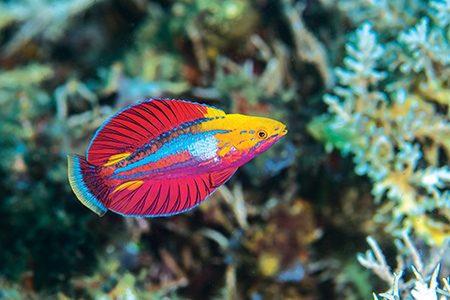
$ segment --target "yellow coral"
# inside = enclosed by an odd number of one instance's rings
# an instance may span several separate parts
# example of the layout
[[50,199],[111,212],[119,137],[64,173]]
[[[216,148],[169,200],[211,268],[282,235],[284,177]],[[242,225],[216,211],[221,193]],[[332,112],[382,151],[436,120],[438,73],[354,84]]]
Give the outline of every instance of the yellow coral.
[[450,239],[450,225],[433,221],[429,217],[425,216],[417,216],[412,221],[412,225],[416,233],[425,238],[426,238],[428,243],[440,246],[446,241],[444,240]]
[[261,274],[267,277],[273,276],[279,271],[280,267],[280,259],[276,254],[272,253],[263,253],[259,258],[259,259],[258,263]]

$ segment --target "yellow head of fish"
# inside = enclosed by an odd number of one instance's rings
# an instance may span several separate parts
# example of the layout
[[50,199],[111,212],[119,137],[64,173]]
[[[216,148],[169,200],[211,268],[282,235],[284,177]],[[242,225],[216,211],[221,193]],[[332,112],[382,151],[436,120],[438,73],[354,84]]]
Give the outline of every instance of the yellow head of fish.
[[226,114],[224,117],[204,124],[202,129],[209,130],[219,129],[223,132],[214,135],[218,142],[217,156],[223,162],[235,165],[242,165],[266,150],[287,133],[286,125],[278,121],[269,118],[243,115],[239,114]]

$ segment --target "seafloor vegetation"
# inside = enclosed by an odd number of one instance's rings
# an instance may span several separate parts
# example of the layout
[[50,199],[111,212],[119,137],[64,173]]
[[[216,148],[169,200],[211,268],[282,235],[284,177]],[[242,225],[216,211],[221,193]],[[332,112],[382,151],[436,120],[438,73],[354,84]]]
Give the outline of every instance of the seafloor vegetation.
[[[450,0],[403,0],[399,1],[329,0],[158,0],[0,0],[0,299],[373,299],[450,299],[450,251],[448,245],[450,234]],[[273,148],[244,167],[208,201],[192,212],[170,218],[136,219],[110,214],[100,218],[80,204],[72,193],[67,180],[66,153],[83,153],[96,128],[112,113],[129,104],[152,96],[189,99],[218,106],[228,112],[268,116],[288,123],[289,134]]]

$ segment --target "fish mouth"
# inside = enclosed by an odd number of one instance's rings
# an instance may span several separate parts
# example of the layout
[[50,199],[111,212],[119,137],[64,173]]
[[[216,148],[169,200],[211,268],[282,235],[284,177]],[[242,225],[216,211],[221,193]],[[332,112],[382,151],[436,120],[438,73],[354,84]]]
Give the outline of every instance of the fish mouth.
[[280,139],[289,132],[287,131],[289,130],[287,130],[285,125],[284,125],[278,129],[275,130],[280,130],[275,134],[273,135],[271,139],[274,139],[274,141],[278,141]]

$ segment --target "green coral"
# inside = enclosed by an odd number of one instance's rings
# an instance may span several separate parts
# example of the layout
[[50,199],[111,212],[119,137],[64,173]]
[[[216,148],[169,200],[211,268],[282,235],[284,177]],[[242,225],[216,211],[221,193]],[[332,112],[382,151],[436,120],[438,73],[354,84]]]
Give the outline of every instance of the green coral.
[[51,4],[45,0],[28,1],[23,0],[11,2],[8,1],[0,3],[0,29],[10,26],[15,23],[20,24],[18,31],[2,50],[3,54],[12,55],[28,43],[39,38],[49,41],[53,41],[61,37],[75,18],[90,8],[94,3],[90,0],[60,1],[52,1]]
[[[2,200],[0,204],[0,227],[9,229],[0,235],[0,244],[5,245],[0,252],[0,268],[2,275],[16,280],[29,270],[35,287],[42,287],[51,283],[56,288],[67,282],[67,277],[77,272],[89,270],[90,264],[79,264],[86,257],[95,256],[95,244],[92,234],[86,226],[91,217],[78,215],[81,211],[69,200],[70,191],[67,186],[65,166],[60,163],[64,158],[64,153],[60,152],[62,141],[54,123],[43,122],[52,108],[52,98],[42,87],[44,82],[54,77],[52,69],[46,66],[35,64],[0,73],[2,81],[2,108],[0,115],[2,121],[0,145],[2,156],[0,169],[3,179],[0,184],[2,191]],[[79,230],[71,230],[75,224]],[[63,243],[64,249],[60,248]]]
[[206,41],[212,47],[224,47],[229,45],[234,42],[240,42],[250,34],[254,29],[257,17],[250,1],[246,0],[226,0],[222,1],[212,0],[184,0],[176,2],[172,9],[173,15],[178,19],[172,23],[172,27],[175,32],[184,32],[188,35],[192,35],[192,26],[194,26]]

